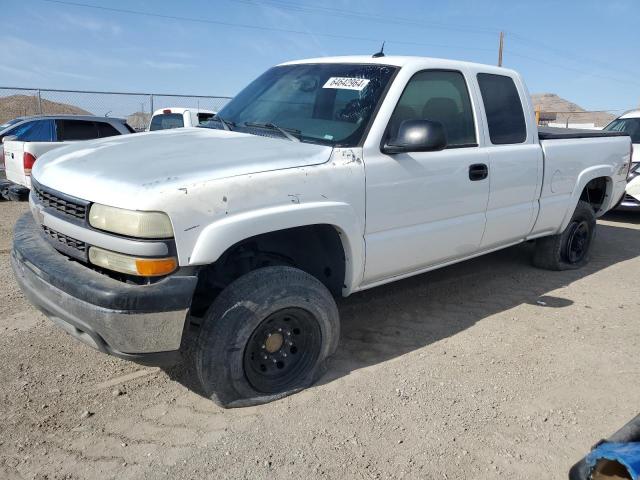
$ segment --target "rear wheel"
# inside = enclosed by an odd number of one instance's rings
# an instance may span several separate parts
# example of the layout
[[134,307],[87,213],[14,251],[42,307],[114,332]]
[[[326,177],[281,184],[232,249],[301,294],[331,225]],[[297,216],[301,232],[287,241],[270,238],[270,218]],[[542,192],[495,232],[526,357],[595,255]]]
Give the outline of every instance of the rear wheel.
[[339,318],[335,301],[324,285],[314,277],[298,269],[278,266],[259,269],[246,274],[225,288],[207,311],[201,327],[195,351],[196,372],[203,389],[210,398],[223,407],[235,407],[261,404],[289,395],[309,386],[322,374],[326,360],[336,349],[339,336]]
[[568,225],[561,234],[542,238],[537,240],[533,261],[534,266],[551,270],[566,270],[579,268],[588,263],[590,251],[595,235],[596,221],[595,214],[591,205],[583,201],[579,201],[575,211]]

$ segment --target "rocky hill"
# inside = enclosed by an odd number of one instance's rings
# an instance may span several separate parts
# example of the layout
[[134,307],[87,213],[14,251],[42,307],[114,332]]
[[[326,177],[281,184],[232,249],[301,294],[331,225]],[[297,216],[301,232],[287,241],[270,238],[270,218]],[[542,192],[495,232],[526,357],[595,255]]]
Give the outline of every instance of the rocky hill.
[[561,123],[569,121],[569,123],[593,123],[597,126],[604,126],[614,119],[616,115],[606,112],[588,112],[578,105],[552,93],[541,93],[539,94],[532,94],[532,100],[535,107],[541,109],[543,119],[553,117],[553,115],[548,115],[555,113],[555,120],[550,121]]
[[[37,96],[21,95],[9,95],[11,96],[0,97],[0,124],[16,117],[30,115],[35,115],[40,113]],[[78,107],[72,105],[50,101],[42,98],[40,102],[43,114],[92,114]]]
[[139,111],[127,116],[127,123],[133,128],[137,131],[144,131],[148,124],[151,118],[151,114],[146,112],[141,112]]

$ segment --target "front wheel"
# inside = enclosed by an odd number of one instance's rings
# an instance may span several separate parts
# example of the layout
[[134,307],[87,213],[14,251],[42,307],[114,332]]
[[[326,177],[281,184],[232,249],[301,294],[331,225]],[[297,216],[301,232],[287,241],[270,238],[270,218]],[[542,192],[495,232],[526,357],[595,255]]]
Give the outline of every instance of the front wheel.
[[575,211],[566,229],[560,234],[542,238],[537,240],[533,261],[534,266],[550,270],[567,270],[580,268],[588,262],[591,248],[595,236],[596,222],[595,214],[591,205],[583,201],[579,201]]
[[295,268],[278,266],[263,268],[247,273],[226,287],[207,311],[200,330],[195,351],[196,372],[203,389],[210,398],[223,407],[238,407],[265,403],[294,393],[311,385],[322,374],[326,360],[336,351],[339,337],[339,316],[335,301],[325,286],[313,276]]

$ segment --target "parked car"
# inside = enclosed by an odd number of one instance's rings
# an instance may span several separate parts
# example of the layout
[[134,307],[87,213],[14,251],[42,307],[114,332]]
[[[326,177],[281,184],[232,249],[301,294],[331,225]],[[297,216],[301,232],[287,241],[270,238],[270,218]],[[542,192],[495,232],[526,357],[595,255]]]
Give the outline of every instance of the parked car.
[[215,116],[216,112],[208,110],[177,107],[158,109],[153,114],[149,124],[148,130],[152,131],[188,127],[195,127]]
[[[629,186],[634,178],[640,176],[640,110],[635,110],[627,112],[618,118],[614,120],[604,128],[605,131],[620,132],[624,132],[630,135],[634,148],[632,164],[628,178]],[[627,188],[626,192],[616,209],[623,210],[640,211],[640,194],[632,192]]]
[[554,270],[575,269],[587,264],[598,218],[615,205],[623,193],[631,159],[631,144],[628,134],[615,132],[537,129],[530,97],[518,72],[492,66],[429,58],[356,56],[314,59],[282,64],[267,71],[234,98],[217,114],[218,128],[191,128],[86,143],[46,154],[33,168],[32,213],[17,221],[11,259],[15,275],[29,300],[74,337],[101,351],[146,364],[169,364],[183,361],[182,352],[188,349],[204,393],[225,407],[264,403],[312,385],[337,347],[341,326],[334,296],[344,296],[530,240],[535,240],[534,266]]
[[640,172],[637,171],[639,170],[636,166],[636,170],[634,174],[630,176],[625,190],[625,194],[620,206],[618,208],[630,210],[637,210],[640,203]]
[[3,139],[6,180],[0,186],[0,194],[6,198],[17,199],[25,196],[31,186],[31,171],[35,162],[40,156],[49,151],[80,140],[87,140],[127,134],[134,132],[124,119],[94,116],[74,115],[58,115],[30,117],[28,121],[21,122],[12,130],[10,135],[5,135]]
[[7,135],[12,135],[13,133],[18,127],[21,124],[28,121],[32,117],[17,117],[6,122],[0,125],[0,170],[4,170],[4,161],[3,138]]

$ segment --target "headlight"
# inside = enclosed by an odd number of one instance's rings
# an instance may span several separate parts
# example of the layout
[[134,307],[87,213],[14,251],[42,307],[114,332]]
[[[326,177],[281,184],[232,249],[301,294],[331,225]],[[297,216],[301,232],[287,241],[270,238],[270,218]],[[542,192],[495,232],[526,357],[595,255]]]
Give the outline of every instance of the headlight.
[[629,181],[636,177],[640,174],[640,162],[635,162],[637,163],[632,163],[627,179]]
[[177,262],[175,257],[161,258],[138,258],[106,250],[96,247],[89,247],[89,261],[93,264],[104,268],[110,270],[132,275],[149,277],[166,275],[174,271],[177,267]]
[[96,228],[110,232],[138,238],[169,238],[173,237],[173,230],[169,217],[165,214],[161,212],[146,212],[129,210],[106,206],[99,204],[93,204],[90,209],[89,218],[90,225]]

